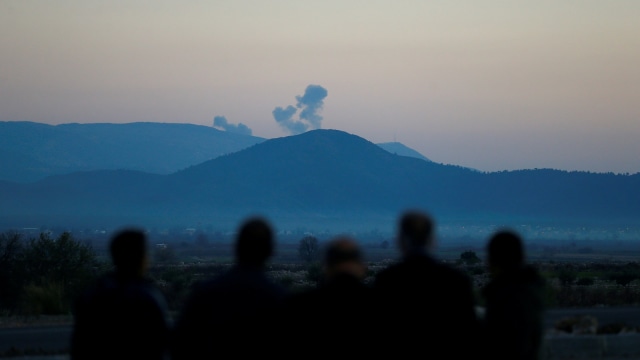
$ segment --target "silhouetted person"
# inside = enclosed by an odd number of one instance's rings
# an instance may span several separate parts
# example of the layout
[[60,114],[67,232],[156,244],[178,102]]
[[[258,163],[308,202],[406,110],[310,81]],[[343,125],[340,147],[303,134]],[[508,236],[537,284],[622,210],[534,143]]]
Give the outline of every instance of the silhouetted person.
[[492,235],[487,246],[487,261],[492,279],[485,287],[482,292],[485,302],[484,328],[483,332],[487,358],[496,359],[539,359],[541,345],[543,337],[544,283],[543,279],[535,268],[530,265],[525,264],[525,255],[521,238],[516,232],[504,229],[499,231]]
[[365,353],[371,355],[369,341],[372,340],[371,330],[378,325],[376,311],[373,305],[372,289],[364,283],[367,272],[367,266],[363,259],[363,254],[356,240],[349,237],[339,236],[326,243],[322,264],[322,277],[316,287],[299,293],[293,293],[289,298],[287,304],[288,317],[290,320],[288,328],[293,333],[289,336],[291,344],[296,344],[296,348],[313,349],[313,357],[330,358],[334,356],[361,356],[366,359]]
[[432,252],[435,246],[434,223],[428,214],[417,210],[409,210],[401,215],[398,222],[397,241],[401,255],[399,261],[378,272],[375,277],[374,288],[378,297],[381,319],[380,331],[385,332],[378,343],[381,353],[399,358],[414,356],[421,353],[427,358],[458,359],[469,359],[476,352],[478,323],[475,311],[475,300],[471,279],[464,273],[436,259]]
[[266,276],[266,264],[274,252],[275,241],[271,226],[265,219],[256,217],[245,220],[241,225],[235,243],[235,264],[223,274],[195,285],[185,303],[177,320],[174,335],[174,359],[242,358],[257,354],[264,356],[272,354],[283,345],[275,342],[281,331],[274,322],[282,316],[283,303],[287,294],[286,289]]
[[171,325],[167,306],[164,296],[154,284],[146,277],[149,261],[148,246],[146,236],[142,231],[135,229],[124,229],[115,234],[110,243],[110,254],[114,267],[114,271],[104,275],[90,288],[77,299],[74,309],[74,321],[71,340],[70,358],[74,360],[90,359],[168,359],[169,354],[168,339]]

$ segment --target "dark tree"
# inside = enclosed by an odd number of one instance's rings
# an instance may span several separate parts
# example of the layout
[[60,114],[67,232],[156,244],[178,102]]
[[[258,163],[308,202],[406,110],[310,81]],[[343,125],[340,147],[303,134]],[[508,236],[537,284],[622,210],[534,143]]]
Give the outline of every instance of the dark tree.
[[471,265],[476,264],[481,262],[481,260],[474,251],[466,251],[462,253],[461,252],[460,259],[464,264]]
[[299,257],[304,261],[308,263],[311,263],[319,259],[319,242],[317,238],[313,236],[306,236],[300,240],[298,250]]
[[56,238],[52,238],[48,233],[41,233],[39,237],[30,239],[25,248],[24,255],[25,287],[28,291],[27,296],[37,294],[31,297],[32,301],[39,302],[41,298],[47,298],[47,301],[52,301],[51,297],[56,297],[60,305],[56,311],[64,311],[68,309],[75,298],[94,278],[99,270],[96,256],[91,246],[82,242],[75,240],[69,232],[64,232]]
[[24,280],[24,272],[22,271],[23,243],[20,233],[12,232],[0,233],[0,308],[10,310],[14,310],[18,304],[21,286]]

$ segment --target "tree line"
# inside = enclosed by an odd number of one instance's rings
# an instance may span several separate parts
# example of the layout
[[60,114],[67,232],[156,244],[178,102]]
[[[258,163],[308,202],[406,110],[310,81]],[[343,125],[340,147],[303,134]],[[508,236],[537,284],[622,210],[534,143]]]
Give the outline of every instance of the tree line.
[[[27,236],[17,232],[8,231],[0,234],[0,315],[24,315],[28,316],[70,314],[74,300],[82,290],[100,275],[111,269],[111,263],[101,260],[91,242],[77,239],[68,231],[55,236],[45,231],[36,236]],[[549,303],[553,306],[627,305],[640,303],[640,266],[639,262],[574,264],[570,263],[556,263],[550,262],[536,264],[552,286],[549,291]],[[221,262],[214,262],[196,265],[190,264],[181,264],[175,255],[164,258],[163,251],[156,249],[156,257],[149,274],[160,286],[173,310],[177,310],[193,283],[204,276],[225,271],[228,265]],[[304,273],[305,284],[312,286],[320,277],[319,257],[322,241],[313,236],[302,236],[297,245],[297,256],[300,262],[296,264],[271,264],[271,271],[288,274],[277,279],[286,286],[294,286],[294,273]],[[457,262],[472,278],[486,276],[485,265],[474,251],[463,251]],[[382,266],[371,266],[369,271],[371,275]]]
[[22,234],[15,232],[0,233],[0,309],[6,314],[40,315],[45,314],[61,314],[68,313],[75,298],[83,288],[109,265],[99,262],[91,245],[75,239],[70,232],[64,232],[56,237],[47,232],[42,232],[36,237],[27,238]]

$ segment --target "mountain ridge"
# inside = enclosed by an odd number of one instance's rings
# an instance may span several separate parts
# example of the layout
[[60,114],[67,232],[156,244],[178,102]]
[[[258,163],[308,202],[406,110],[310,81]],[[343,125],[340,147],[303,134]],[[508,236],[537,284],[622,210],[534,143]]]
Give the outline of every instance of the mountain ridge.
[[230,225],[251,214],[264,214],[287,226],[301,225],[318,228],[373,228],[393,223],[398,213],[408,208],[420,208],[429,211],[440,221],[482,221],[495,224],[547,223],[608,224],[637,224],[640,218],[640,174],[622,175],[540,169],[485,173],[458,166],[442,164],[390,153],[364,138],[338,130],[320,129],[297,135],[265,140],[238,151],[220,156],[169,174],[154,174],[130,170],[99,170],[59,175],[30,183],[0,182],[0,225],[13,226],[55,223],[102,224],[140,223],[152,226],[190,224]]
[[[48,176],[80,171],[126,169],[162,174],[168,174],[226,154],[235,152],[266,140],[265,138],[223,131],[209,126],[181,123],[136,122],[128,123],[69,123],[53,125],[28,121],[0,121],[0,132],[3,140],[0,144],[0,179],[21,182],[32,182]],[[424,158],[421,154],[397,142],[392,150],[402,155]]]

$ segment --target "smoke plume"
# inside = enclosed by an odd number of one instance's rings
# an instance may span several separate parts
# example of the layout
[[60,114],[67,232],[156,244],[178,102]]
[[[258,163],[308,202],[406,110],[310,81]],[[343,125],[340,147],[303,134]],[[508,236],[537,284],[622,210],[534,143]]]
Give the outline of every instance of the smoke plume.
[[[299,134],[311,129],[317,129],[321,128],[321,122],[323,117],[318,114],[322,109],[324,104],[324,99],[328,94],[327,90],[321,86],[317,85],[308,85],[305,91],[304,95],[295,97],[297,101],[296,106],[290,105],[285,108],[281,107],[276,107],[272,113],[277,123],[284,129],[293,134]],[[293,118],[300,109],[300,112],[297,119]]]
[[237,125],[228,123],[226,117],[222,116],[214,116],[213,126],[231,133],[234,133],[246,135],[252,135],[252,131],[249,127],[242,123],[238,123]]

